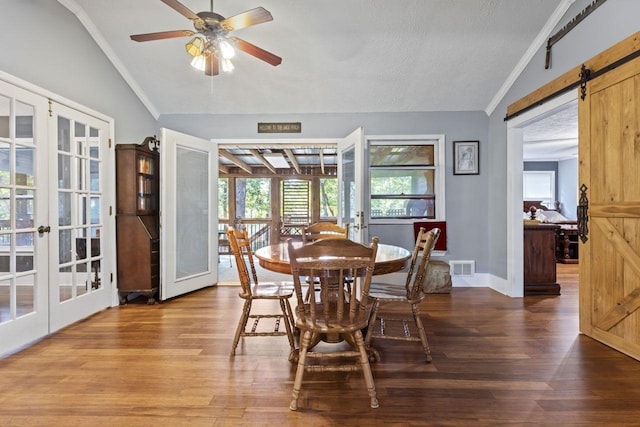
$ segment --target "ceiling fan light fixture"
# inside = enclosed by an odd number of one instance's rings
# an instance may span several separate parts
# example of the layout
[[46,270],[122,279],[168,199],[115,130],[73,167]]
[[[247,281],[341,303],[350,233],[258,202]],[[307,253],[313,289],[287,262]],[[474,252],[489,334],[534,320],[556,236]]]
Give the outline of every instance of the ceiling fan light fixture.
[[200,54],[202,55],[195,56],[190,63],[192,67],[200,71],[204,71],[205,69],[206,63],[206,59],[205,55]]
[[234,66],[230,59],[224,58],[222,58],[221,61],[221,67],[223,72],[231,73],[234,69]]
[[240,38],[227,36],[229,33],[241,29],[273,20],[271,13],[262,7],[256,7],[228,18],[214,12],[213,0],[211,0],[211,10],[195,13],[178,0],[161,0],[165,4],[193,22],[194,30],[174,30],[130,35],[131,40],[138,42],[185,37],[192,38],[184,45],[187,52],[192,58],[191,65],[201,71],[208,76],[217,76],[221,67],[227,74],[235,68],[230,59],[234,57],[237,49],[271,65],[276,66],[281,64],[283,59]]
[[232,45],[227,41],[223,39],[218,40],[218,44],[222,57],[226,59],[230,59],[234,57],[235,55],[235,51]]
[[193,39],[188,42],[185,46],[186,50],[191,56],[196,57],[197,57],[202,54],[202,53],[204,49],[205,43],[203,39],[199,37],[194,37]]

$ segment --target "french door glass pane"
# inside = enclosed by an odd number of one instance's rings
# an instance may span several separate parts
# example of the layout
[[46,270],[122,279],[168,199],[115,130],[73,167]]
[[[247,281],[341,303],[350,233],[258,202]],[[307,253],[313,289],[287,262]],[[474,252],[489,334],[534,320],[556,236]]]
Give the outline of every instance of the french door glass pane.
[[67,301],[73,297],[72,293],[73,291],[72,287],[73,279],[73,275],[72,270],[70,266],[63,266],[59,268],[58,282],[59,280],[59,298],[60,302]]
[[16,278],[17,283],[16,290],[17,297],[16,312],[16,316],[17,318],[33,312],[35,308],[35,295],[36,277],[35,273],[30,275],[22,276]]
[[71,189],[71,160],[70,156],[63,154],[58,154],[58,188],[63,189]]
[[20,139],[23,142],[28,142],[33,143],[34,129],[34,107],[16,100],[15,130],[16,134],[16,139]]
[[343,175],[341,205],[341,211],[343,216],[342,221],[343,224],[349,224],[353,225],[352,219],[355,218],[355,149],[351,148],[344,151],[342,159],[343,163]]
[[6,142],[0,142],[0,184],[10,184],[11,180],[11,145]]
[[[0,323],[3,323],[7,321],[11,320],[11,311],[10,313],[11,306],[12,284],[11,279],[6,279],[4,280],[0,280]],[[0,258],[0,271],[4,273],[5,272],[4,263],[4,254]]]
[[34,185],[34,152],[33,148],[22,147],[18,145],[16,148],[16,160],[15,183],[18,185]]
[[10,138],[10,117],[8,114],[11,110],[11,102],[10,98],[0,95],[0,111],[7,112],[7,115],[2,115],[0,118],[0,137],[5,138]]
[[34,235],[33,231],[28,233],[16,233],[16,272],[24,272],[34,270]]
[[58,119],[58,151],[69,152],[70,150],[70,137],[71,137],[70,133],[71,125],[70,120],[59,116]]

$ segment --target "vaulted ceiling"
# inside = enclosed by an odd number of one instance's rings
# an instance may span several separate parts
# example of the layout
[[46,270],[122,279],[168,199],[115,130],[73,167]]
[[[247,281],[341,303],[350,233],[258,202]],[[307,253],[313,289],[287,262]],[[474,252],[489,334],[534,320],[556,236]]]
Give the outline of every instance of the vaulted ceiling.
[[[543,30],[558,23],[565,0],[332,0],[313,1],[289,0],[215,0],[212,8],[226,18],[261,5],[272,14],[274,20],[234,31],[232,34],[281,57],[282,64],[273,66],[240,51],[233,59],[235,71],[209,77],[191,67],[185,45],[191,37],[184,37],[142,42],[132,41],[129,35],[174,30],[193,30],[193,22],[160,0],[57,0],[75,13],[156,119],[163,114],[282,114],[285,122],[288,114],[311,113],[419,112],[438,111],[492,111],[528,59],[528,49],[547,40]],[[228,152],[248,164],[264,165],[260,159],[261,149],[255,146],[246,157],[239,151]],[[210,10],[211,0],[179,0],[194,13]],[[296,153],[297,160],[302,166],[311,153]],[[324,152],[325,162],[329,161],[332,153]],[[221,166],[233,164],[223,158]]]

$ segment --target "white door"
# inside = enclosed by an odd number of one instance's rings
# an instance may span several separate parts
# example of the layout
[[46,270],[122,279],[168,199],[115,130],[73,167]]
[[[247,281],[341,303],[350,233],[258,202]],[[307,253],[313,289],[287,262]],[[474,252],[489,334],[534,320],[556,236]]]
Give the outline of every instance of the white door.
[[109,148],[109,123],[71,108],[52,102],[49,120],[49,228],[49,269],[50,333],[112,305],[114,290],[110,272],[114,271],[113,255],[112,250],[115,246],[115,234],[114,217],[108,212],[113,203],[113,174],[107,165],[114,165],[113,148]]
[[46,233],[38,234],[38,227],[47,225],[48,180],[47,173],[47,130],[46,116],[48,107],[46,99],[0,80],[0,355],[4,354],[48,334],[48,317],[49,313],[47,293],[47,248],[48,238]]
[[342,225],[349,224],[349,239],[359,242],[364,242],[367,238],[366,232],[367,222],[365,211],[365,193],[364,189],[365,177],[365,145],[363,128],[361,126],[338,143],[338,166],[337,170],[339,194],[339,218]]
[[218,170],[216,145],[212,142],[166,129],[161,129],[160,163],[161,195],[160,199],[161,211],[161,263],[162,269],[160,299],[164,300],[208,286],[214,285],[217,281],[217,182]]

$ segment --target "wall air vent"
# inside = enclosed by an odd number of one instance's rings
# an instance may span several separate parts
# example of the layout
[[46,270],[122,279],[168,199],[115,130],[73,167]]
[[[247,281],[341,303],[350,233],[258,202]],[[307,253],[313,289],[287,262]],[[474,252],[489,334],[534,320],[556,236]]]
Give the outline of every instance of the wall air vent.
[[453,276],[473,276],[475,273],[475,261],[449,261],[451,274]]

